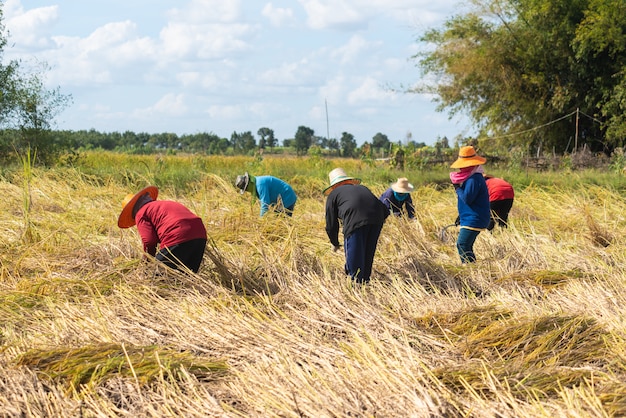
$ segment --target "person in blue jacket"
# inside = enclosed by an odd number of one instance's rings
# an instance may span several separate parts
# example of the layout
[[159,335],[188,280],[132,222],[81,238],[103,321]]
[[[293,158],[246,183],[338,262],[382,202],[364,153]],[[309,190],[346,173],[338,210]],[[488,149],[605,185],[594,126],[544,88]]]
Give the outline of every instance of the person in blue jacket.
[[247,191],[251,193],[254,198],[258,198],[260,202],[260,216],[263,216],[267,211],[271,209],[276,212],[282,212],[289,216],[292,216],[297,199],[297,195],[289,184],[279,178],[267,175],[263,176],[256,176],[250,175],[247,171],[245,174],[237,176],[235,186],[242,194]]
[[410,193],[414,190],[414,186],[410,183],[407,178],[398,178],[396,182],[391,184],[389,188],[382,193],[380,199],[394,216],[402,216],[404,212],[408,219],[413,219],[415,215],[415,210]]
[[484,171],[482,166],[486,161],[485,157],[478,156],[473,146],[464,146],[460,148],[458,158],[450,167],[460,170],[450,173],[450,178],[457,195],[457,202],[460,230],[456,245],[462,263],[470,263],[476,261],[473,247],[476,239],[480,232],[486,229],[489,225],[491,217],[488,189],[483,175]]

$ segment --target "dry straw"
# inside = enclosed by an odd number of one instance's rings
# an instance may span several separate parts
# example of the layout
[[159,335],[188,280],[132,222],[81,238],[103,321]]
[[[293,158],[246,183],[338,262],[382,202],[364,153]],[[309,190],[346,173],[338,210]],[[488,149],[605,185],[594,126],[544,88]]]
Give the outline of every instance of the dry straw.
[[[461,266],[453,241],[441,242],[439,232],[457,216],[453,189],[420,184],[418,173],[396,173],[358,161],[342,161],[343,166],[379,194],[397,177],[409,177],[416,188],[412,195],[417,211],[416,220],[389,218],[380,240],[371,285],[355,288],[343,272],[344,254],[331,252],[324,228],[324,198],[319,192],[335,162],[318,159],[256,159],[190,156],[128,157],[87,153],[82,169],[35,170],[30,181],[30,224],[33,240],[23,241],[22,173],[0,179],[0,344],[0,408],[7,416],[180,416],[191,417],[366,416],[389,417],[421,416],[524,417],[625,415],[626,369],[623,316],[626,303],[626,255],[624,250],[626,199],[609,186],[554,188],[534,185],[518,189],[509,228],[480,233],[475,246],[478,263]],[[204,219],[211,239],[199,274],[165,273],[155,260],[144,260],[137,230],[120,230],[115,225],[121,197],[150,181],[157,181],[163,198],[181,201]],[[257,205],[236,193],[231,180],[242,170],[260,174],[276,172],[294,184],[300,197],[293,218],[270,214],[261,219]]]

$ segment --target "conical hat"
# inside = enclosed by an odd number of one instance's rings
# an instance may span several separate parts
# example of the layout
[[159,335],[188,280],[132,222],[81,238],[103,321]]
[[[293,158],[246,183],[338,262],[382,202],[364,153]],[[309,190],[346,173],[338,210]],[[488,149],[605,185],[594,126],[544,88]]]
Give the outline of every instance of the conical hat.
[[122,203],[122,211],[118,218],[118,227],[123,228],[127,228],[131,227],[135,225],[135,220],[132,213],[135,205],[140,197],[147,193],[149,193],[152,200],[156,200],[158,193],[158,188],[154,186],[149,186],[135,194],[128,194],[125,198]]

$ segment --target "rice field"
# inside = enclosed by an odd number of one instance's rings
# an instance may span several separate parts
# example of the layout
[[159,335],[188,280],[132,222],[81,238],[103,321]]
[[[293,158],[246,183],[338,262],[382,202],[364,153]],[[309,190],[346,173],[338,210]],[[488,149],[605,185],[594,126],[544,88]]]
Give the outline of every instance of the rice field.
[[[535,174],[517,188],[509,228],[480,233],[475,246],[478,263],[461,266],[454,244],[455,227],[440,232],[456,218],[456,200],[452,187],[446,187],[447,169],[436,172],[400,172],[358,161],[283,158],[164,156],[156,158],[93,153],[76,166],[47,169],[4,169],[0,176],[0,408],[1,417],[618,417],[626,414],[626,202],[619,174],[591,173],[584,178],[570,173]],[[343,272],[343,254],[332,252],[324,228],[324,195],[328,171],[340,165],[379,195],[397,176],[406,175],[417,186],[413,196],[417,219],[389,218],[383,229],[370,285],[355,288]],[[196,276],[163,270],[157,262],[144,262],[137,229],[119,230],[116,223],[123,196],[151,183],[160,187],[160,198],[180,201],[204,219],[210,238],[202,267]],[[236,192],[231,182],[242,172],[276,175],[291,183],[299,196],[293,219],[271,214],[260,219],[258,204]],[[578,180],[552,185],[565,176]]]

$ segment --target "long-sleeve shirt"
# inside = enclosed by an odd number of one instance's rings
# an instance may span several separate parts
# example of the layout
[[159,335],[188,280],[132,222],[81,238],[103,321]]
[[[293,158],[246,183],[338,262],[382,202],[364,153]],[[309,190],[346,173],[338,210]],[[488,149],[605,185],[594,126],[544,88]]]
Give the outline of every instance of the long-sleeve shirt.
[[405,210],[408,218],[410,219],[414,218],[414,208],[412,199],[410,194],[408,194],[405,200],[401,201],[397,200],[394,195],[394,192],[392,188],[388,188],[380,197],[380,199],[385,205],[392,214],[399,216],[402,214],[403,209]]
[[138,210],[135,216],[137,228],[142,240],[144,251],[153,256],[156,254],[157,244],[161,249],[196,239],[207,239],[207,233],[202,220],[183,205],[177,202],[164,200],[156,200],[145,204]]
[[481,173],[475,173],[466,180],[456,190],[457,198],[457,205],[459,214],[460,226],[464,226],[472,228],[484,229],[488,227],[490,220],[490,212],[489,195],[486,183]]
[[509,199],[514,199],[514,190],[511,184],[500,178],[491,177],[486,179],[486,181],[489,193],[489,197],[490,201],[497,201]]
[[331,191],[327,198],[325,210],[326,226],[326,231],[330,241],[334,246],[339,246],[338,234],[340,225],[339,221],[342,220],[344,238],[349,237],[352,232],[358,228],[367,225],[383,225],[389,213],[385,205],[366,187],[362,185],[348,184],[343,184]]
[[257,195],[260,201],[261,206],[260,211],[260,215],[263,216],[268,210],[271,205],[276,205],[280,199],[284,208],[288,208],[295,205],[297,198],[296,194],[290,185],[281,179],[271,176],[256,176],[256,187]]

